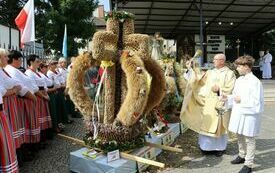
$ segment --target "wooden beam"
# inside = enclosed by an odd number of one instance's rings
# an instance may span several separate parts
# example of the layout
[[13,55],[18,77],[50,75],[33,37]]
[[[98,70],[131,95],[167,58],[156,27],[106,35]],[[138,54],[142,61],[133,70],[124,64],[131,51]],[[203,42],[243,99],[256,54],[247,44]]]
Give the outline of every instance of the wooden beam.
[[82,146],[89,148],[91,148],[91,147],[85,144],[83,140],[78,140],[80,139],[75,138],[62,134],[58,133],[57,136],[58,136],[71,141],[76,143]]
[[165,164],[163,163],[152,160],[147,159],[137,156],[123,152],[120,152],[120,156],[125,159],[127,159],[135,161],[142,163],[151,165],[156,166],[162,168],[166,167],[165,166]]
[[[120,152],[120,154],[121,158],[135,161],[145,164],[150,164],[148,165],[156,166],[162,168],[166,167],[165,166],[165,164],[160,162],[155,161],[148,159],[143,158],[141,157],[126,153],[127,152]],[[86,145],[85,145],[84,141],[78,139],[65,135],[59,133],[59,134],[56,135],[58,136],[68,140],[76,143],[82,146],[89,148],[91,148],[90,146]],[[94,149],[97,150],[101,150],[99,149]]]
[[180,148],[177,148],[164,145],[157,144],[153,143],[146,142],[145,145],[156,148],[158,148],[169,151],[176,152],[182,152],[184,151]]

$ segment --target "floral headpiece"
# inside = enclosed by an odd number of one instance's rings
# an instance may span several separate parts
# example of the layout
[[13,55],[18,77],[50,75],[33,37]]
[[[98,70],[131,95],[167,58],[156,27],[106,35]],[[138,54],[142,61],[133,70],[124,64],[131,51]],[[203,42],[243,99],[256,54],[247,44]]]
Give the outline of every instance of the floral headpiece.
[[106,14],[105,18],[106,22],[109,18],[117,19],[122,22],[124,22],[126,18],[127,19],[134,19],[134,14],[124,11],[111,11]]

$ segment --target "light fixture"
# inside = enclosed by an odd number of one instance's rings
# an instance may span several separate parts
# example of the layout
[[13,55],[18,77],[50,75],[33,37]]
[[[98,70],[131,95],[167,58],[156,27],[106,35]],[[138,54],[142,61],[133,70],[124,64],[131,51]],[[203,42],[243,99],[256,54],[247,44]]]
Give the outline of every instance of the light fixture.
[[230,22],[231,27],[233,25],[235,24],[232,22]]
[[222,25],[222,22],[218,22],[219,25]]
[[205,22],[206,26],[209,22],[207,21]]

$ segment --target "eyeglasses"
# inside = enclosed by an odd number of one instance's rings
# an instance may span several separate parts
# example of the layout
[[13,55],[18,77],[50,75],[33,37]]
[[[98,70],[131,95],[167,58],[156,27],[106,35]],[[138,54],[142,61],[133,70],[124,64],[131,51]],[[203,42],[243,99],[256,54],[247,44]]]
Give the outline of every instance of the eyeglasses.
[[225,59],[213,59],[214,61],[223,60]]

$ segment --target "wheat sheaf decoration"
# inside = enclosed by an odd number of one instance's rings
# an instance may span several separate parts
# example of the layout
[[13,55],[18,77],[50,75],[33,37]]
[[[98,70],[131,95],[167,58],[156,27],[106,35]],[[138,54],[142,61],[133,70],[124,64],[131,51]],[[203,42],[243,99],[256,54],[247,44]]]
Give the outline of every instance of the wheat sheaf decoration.
[[[144,135],[147,131],[146,120],[152,110],[160,104],[165,95],[166,87],[164,73],[156,61],[150,58],[149,47],[149,36],[147,35],[134,33],[134,21],[131,13],[123,12],[115,12],[107,18],[106,27],[106,31],[99,31],[94,34],[92,42],[92,53],[87,53],[83,55],[79,55],[76,59],[73,67],[69,74],[68,81],[69,94],[72,100],[85,118],[85,123],[87,131],[84,141],[90,146],[100,148],[106,151],[118,149],[122,151],[132,149],[144,145]],[[102,64],[104,71],[102,83],[102,95],[103,105],[97,106],[102,108],[100,115],[92,108],[96,101],[89,98],[87,92],[84,88],[84,78],[85,72],[88,68]],[[122,18],[126,20],[119,20]]]

